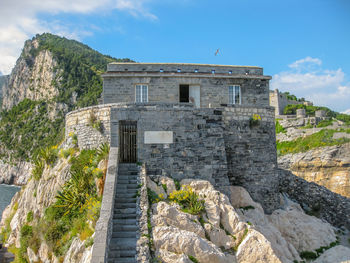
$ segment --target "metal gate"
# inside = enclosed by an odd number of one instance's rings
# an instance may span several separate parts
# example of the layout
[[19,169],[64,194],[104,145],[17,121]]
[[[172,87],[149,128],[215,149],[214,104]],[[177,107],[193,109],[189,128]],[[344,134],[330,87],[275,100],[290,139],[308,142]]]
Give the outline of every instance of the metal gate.
[[123,163],[136,163],[137,161],[137,146],[136,148],[137,142],[137,122],[135,121],[120,121],[119,124],[119,144],[120,162]]

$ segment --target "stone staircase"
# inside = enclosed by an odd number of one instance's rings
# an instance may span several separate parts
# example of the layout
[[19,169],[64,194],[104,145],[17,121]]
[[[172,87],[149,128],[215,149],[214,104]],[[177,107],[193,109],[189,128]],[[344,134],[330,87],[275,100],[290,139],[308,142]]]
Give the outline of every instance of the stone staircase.
[[136,211],[136,196],[138,189],[138,166],[135,164],[119,164],[114,207],[113,220],[113,231],[109,246],[107,263],[136,263],[136,248],[138,225]]

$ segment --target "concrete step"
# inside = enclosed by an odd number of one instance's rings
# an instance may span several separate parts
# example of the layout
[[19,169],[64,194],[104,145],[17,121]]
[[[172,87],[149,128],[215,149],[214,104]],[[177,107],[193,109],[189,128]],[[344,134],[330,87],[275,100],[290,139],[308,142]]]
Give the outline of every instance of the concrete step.
[[135,179],[122,179],[118,178],[117,183],[118,184],[125,184],[138,185],[137,180]]
[[120,258],[108,259],[108,261],[106,262],[111,263],[136,263],[136,259],[134,257],[132,258]]
[[119,174],[117,180],[117,181],[122,180],[137,180],[137,177],[139,176],[135,175]]
[[136,204],[135,202],[132,202],[128,203],[115,203],[114,208],[117,209],[133,208],[136,208]]
[[134,231],[117,231],[119,232],[113,231],[112,236],[112,238],[131,238],[136,237],[136,232]]
[[124,198],[118,197],[116,198],[115,199],[115,204],[130,203],[136,203],[137,198],[136,197],[134,198]]
[[115,208],[114,210],[114,214],[136,214],[136,208]]
[[[118,258],[135,257],[136,255],[136,247],[135,250],[120,250],[118,249],[114,250],[110,250],[108,254],[108,257],[111,258]],[[119,262],[118,260],[117,262]]]
[[118,189],[139,189],[139,186],[135,184],[121,184],[117,183],[117,187],[116,188],[118,192]]
[[137,225],[137,220],[135,219],[114,219],[112,220],[113,224],[114,225]]
[[113,215],[113,219],[136,219],[136,213],[132,214],[115,214]]
[[115,199],[116,198],[136,198],[135,193],[116,193]]
[[132,225],[127,225],[113,224],[113,231],[118,231],[116,232],[125,231],[129,232],[131,231],[135,231],[135,232],[137,231],[139,227],[136,224]]
[[136,250],[136,247],[137,241],[136,237],[132,237],[134,238],[111,238],[110,243],[110,250],[118,249],[129,250]]
[[118,188],[120,189],[116,189],[116,192],[117,194],[122,193],[131,193],[136,194],[138,191],[138,189],[129,189],[123,188],[125,189]]

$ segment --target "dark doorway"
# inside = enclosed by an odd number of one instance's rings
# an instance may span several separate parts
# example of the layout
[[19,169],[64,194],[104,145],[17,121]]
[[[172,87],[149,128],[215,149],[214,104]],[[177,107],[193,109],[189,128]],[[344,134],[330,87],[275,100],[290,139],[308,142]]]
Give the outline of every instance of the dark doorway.
[[119,151],[120,163],[136,163],[137,161],[137,122],[135,121],[120,121],[119,124]]
[[188,103],[189,101],[189,85],[180,85],[180,89],[179,87],[180,93],[180,102],[184,102]]

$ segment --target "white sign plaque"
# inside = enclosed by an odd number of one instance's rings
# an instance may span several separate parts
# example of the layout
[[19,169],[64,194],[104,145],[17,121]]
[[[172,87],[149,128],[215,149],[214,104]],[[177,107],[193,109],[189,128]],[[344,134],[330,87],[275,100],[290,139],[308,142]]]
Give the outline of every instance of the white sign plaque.
[[169,144],[173,143],[173,131],[145,131],[144,134],[144,143],[147,144]]

